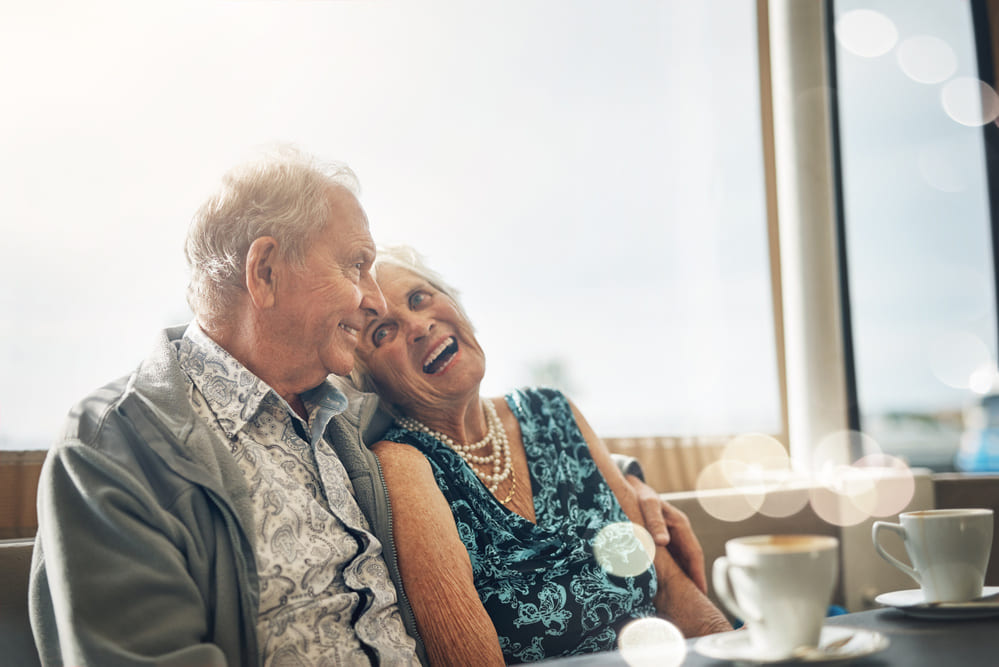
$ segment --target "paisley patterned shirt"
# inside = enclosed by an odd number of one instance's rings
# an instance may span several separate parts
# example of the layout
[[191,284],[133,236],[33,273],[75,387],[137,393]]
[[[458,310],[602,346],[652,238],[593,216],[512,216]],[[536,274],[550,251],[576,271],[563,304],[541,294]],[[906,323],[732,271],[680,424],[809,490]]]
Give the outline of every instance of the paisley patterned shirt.
[[658,585],[650,559],[636,538],[625,513],[594,462],[567,400],[561,393],[548,389],[527,389],[509,393],[505,399],[520,423],[529,468],[537,523],[532,523],[499,503],[454,450],[427,434],[406,430],[395,424],[384,439],[409,444],[421,450],[430,462],[439,488],[450,504],[460,536],[470,556],[476,590],[496,629],[506,662],[515,663],[614,649],[620,628],[632,619],[656,615],[652,602]]
[[353,488],[342,465],[323,435],[331,418],[347,408],[347,398],[328,381],[301,396],[308,412],[308,421],[302,420],[281,397],[193,324],[177,344],[179,363],[193,382],[190,398],[197,414],[230,442],[233,454],[247,480],[255,516],[256,559],[259,582],[258,638],[264,665],[304,667],[372,664],[419,665],[413,640],[406,634],[397,605],[396,593],[382,555],[382,549],[353,496]]

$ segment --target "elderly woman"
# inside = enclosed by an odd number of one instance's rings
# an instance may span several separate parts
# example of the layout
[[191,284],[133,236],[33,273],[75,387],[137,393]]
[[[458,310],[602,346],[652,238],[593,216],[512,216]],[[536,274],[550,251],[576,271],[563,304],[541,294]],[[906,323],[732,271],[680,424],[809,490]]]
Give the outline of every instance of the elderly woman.
[[498,398],[481,398],[479,392],[486,359],[455,292],[408,247],[380,250],[374,273],[388,305],[384,316],[372,316],[359,336],[355,381],[379,393],[397,420],[375,447],[388,486],[402,578],[432,662],[436,665],[501,664],[615,649],[618,631],[630,620],[659,614],[673,622],[689,637],[732,628],[665,548],[656,548],[653,565],[628,522],[642,523],[635,492],[613,463],[605,447],[573,404],[554,389],[523,389]]

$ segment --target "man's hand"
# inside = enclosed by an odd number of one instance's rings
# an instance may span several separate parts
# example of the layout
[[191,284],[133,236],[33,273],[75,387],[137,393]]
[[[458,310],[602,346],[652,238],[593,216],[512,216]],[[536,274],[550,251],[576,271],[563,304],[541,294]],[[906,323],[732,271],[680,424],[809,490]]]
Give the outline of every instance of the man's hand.
[[633,475],[626,475],[625,478],[637,493],[641,510],[646,527],[656,544],[667,548],[676,561],[702,593],[707,593],[707,583],[703,551],[686,514],[662,499],[656,491]]

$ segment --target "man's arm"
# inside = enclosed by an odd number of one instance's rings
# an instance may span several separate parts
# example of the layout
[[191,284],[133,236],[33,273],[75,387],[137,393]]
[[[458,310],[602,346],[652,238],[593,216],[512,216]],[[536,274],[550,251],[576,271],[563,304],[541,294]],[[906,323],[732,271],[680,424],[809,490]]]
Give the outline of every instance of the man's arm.
[[179,547],[183,536],[171,533],[151,495],[124,469],[93,448],[81,446],[63,446],[49,453],[39,482],[38,499],[39,526],[31,572],[29,602],[33,631],[43,664],[88,665],[191,665],[224,667],[226,660],[220,647],[204,642],[210,632],[203,597],[187,570],[185,555]]
[[474,585],[471,563],[466,549],[459,536],[449,504],[440,491],[428,462],[421,452],[408,445],[384,441],[372,447],[379,459],[393,509],[393,528],[401,576],[431,663],[436,667],[444,665],[480,665],[485,667],[504,665],[504,660],[495,628],[483,606]]
[[676,562],[669,551],[665,547],[657,546],[654,562],[659,585],[654,602],[658,613],[664,618],[676,625],[687,638],[732,630],[732,626],[725,616],[695,584],[692,580]]
[[667,547],[675,560],[703,593],[707,593],[707,579],[703,551],[699,541],[686,514],[666,501],[652,487],[645,483],[640,463],[635,458],[612,453],[611,458],[637,494],[644,523],[657,546]]
[[[662,545],[656,545],[654,564],[658,585],[657,593],[654,601],[657,612],[663,617],[675,624],[686,637],[691,637],[731,630],[728,620],[677,562],[668,549]],[[639,505],[638,495],[614,464],[604,444],[591,428],[577,408],[572,405],[575,419],[590,449],[591,455],[626,513],[633,522],[644,525]],[[661,509],[655,514],[662,515]]]
[[[678,564],[703,593],[707,593],[707,581],[703,550],[690,522],[686,514],[663,499],[661,495],[642,481],[630,475],[626,478],[638,496],[643,519],[657,546],[665,546]],[[660,538],[665,533],[665,542]]]

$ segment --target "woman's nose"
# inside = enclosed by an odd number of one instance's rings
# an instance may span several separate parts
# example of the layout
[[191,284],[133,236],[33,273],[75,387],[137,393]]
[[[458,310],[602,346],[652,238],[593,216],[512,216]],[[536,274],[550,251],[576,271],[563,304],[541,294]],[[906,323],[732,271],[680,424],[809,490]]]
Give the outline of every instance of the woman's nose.
[[431,319],[424,317],[410,317],[407,321],[407,338],[412,342],[416,342],[420,340],[431,333],[435,326]]

